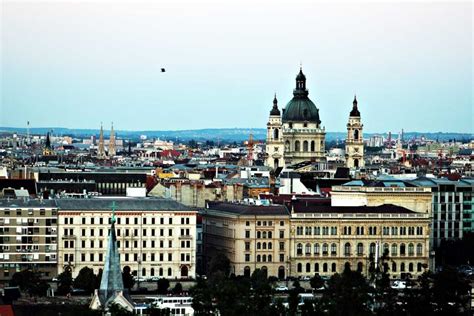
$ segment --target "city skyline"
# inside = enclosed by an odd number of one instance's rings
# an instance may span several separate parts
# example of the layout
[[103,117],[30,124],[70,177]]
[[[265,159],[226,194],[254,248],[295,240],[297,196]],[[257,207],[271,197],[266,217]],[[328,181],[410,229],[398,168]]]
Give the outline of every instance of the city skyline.
[[265,128],[275,92],[281,109],[290,100],[301,61],[308,81],[309,96],[320,110],[322,125],[329,131],[344,131],[353,96],[357,94],[365,131],[369,133],[392,131],[450,132],[473,133],[472,84],[472,4],[468,2],[451,4],[433,3],[336,4],[300,2],[295,4],[279,2],[269,6],[257,1],[251,8],[232,2],[224,6],[214,2],[195,4],[186,1],[136,4],[125,2],[111,7],[110,3],[102,1],[67,4],[63,1],[38,4],[6,1],[2,5],[2,89],[0,126],[25,127],[28,120],[33,127],[99,128],[101,122],[113,121],[120,130],[180,130],[233,127],[250,128]]

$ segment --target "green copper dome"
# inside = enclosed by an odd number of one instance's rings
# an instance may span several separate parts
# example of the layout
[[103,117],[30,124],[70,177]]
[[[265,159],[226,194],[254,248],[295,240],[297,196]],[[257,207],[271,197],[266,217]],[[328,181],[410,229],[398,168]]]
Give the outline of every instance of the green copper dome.
[[316,106],[308,97],[308,90],[306,90],[306,78],[303,73],[301,68],[300,71],[296,78],[296,87],[293,92],[294,96],[290,102],[288,103],[283,111],[282,122],[299,122],[303,121],[312,122],[321,123],[319,116],[319,111]]

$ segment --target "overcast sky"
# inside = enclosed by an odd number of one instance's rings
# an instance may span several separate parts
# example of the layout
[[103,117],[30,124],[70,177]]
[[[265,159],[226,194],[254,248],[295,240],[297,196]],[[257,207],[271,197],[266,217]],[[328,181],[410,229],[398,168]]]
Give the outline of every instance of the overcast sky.
[[130,1],[118,3],[114,1],[56,1],[51,2],[31,1],[1,1],[1,93],[0,126],[25,127],[28,120],[32,127],[98,128],[102,120],[107,127],[112,120],[116,129],[147,130],[241,127],[265,128],[275,91],[281,107],[291,99],[297,73],[302,62],[310,97],[319,109],[322,122],[327,131],[344,131],[353,97],[356,92],[365,129],[369,132],[432,131],[474,132],[473,95],[473,51],[472,26],[473,6],[470,1],[456,3],[396,2],[337,3],[306,1]]

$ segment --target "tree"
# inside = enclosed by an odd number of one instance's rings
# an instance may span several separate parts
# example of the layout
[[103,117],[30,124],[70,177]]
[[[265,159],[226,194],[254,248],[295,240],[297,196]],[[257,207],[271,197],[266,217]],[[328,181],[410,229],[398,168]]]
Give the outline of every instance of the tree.
[[212,258],[210,262],[209,271],[209,275],[211,275],[219,271],[220,271],[227,277],[230,273],[230,261],[226,256],[226,255],[222,253],[219,253],[212,257]]
[[[251,285],[253,289],[253,294],[250,299],[250,303],[251,311],[253,310],[255,314],[264,315],[268,315],[270,312],[270,307],[272,299],[272,290],[269,279],[267,277],[267,272],[260,269],[256,269],[252,274],[250,279]],[[248,288],[243,290],[248,292],[251,289]]]
[[433,293],[433,302],[436,302],[437,306],[437,313],[443,315],[458,315],[462,313],[468,305],[468,302],[470,298],[470,287],[468,282],[464,279],[461,276],[455,269],[447,267],[434,276]]
[[13,275],[9,285],[14,286],[19,286],[20,290],[28,292],[31,296],[45,296],[48,289],[49,285],[46,281],[41,279],[41,273],[37,271],[27,270],[22,270],[24,271],[17,272]]
[[310,280],[310,285],[313,289],[318,290],[316,289],[320,289],[325,286],[323,285],[325,284],[324,281],[318,273],[316,273]]
[[183,289],[182,284],[179,282],[178,281],[175,285],[175,287],[173,289],[173,293],[177,295],[182,293]]
[[71,266],[67,265],[62,273],[58,275],[57,280],[58,278],[58,284],[57,291],[58,295],[65,295],[69,293],[70,293],[72,285],[72,271]]
[[131,273],[131,270],[129,266],[125,266],[123,269],[122,274],[122,276],[124,287],[130,291],[133,287],[135,283],[135,279],[133,277]]
[[170,283],[168,279],[162,278],[160,278],[157,282],[157,288],[158,294],[167,294],[168,290],[169,286],[170,288]]
[[114,303],[113,303],[109,305],[108,310],[111,315],[112,316],[132,316],[133,314],[133,313],[128,311],[118,304]]
[[334,274],[328,282],[328,287],[322,298],[324,306],[324,308],[328,310],[330,315],[339,315],[343,316],[360,315],[364,315],[369,313],[368,307],[369,295],[369,287],[366,279],[360,272],[351,270],[349,266],[346,266],[342,274]]
[[81,289],[85,291],[89,294],[93,292],[95,288],[96,282],[96,276],[91,268],[87,267],[85,267],[80,270],[78,275],[73,282],[74,288]]
[[197,284],[190,289],[190,293],[193,298],[192,303],[192,308],[194,309],[195,315],[207,315],[214,314],[215,310],[212,302],[213,298],[213,295],[207,281],[203,279],[198,279]]

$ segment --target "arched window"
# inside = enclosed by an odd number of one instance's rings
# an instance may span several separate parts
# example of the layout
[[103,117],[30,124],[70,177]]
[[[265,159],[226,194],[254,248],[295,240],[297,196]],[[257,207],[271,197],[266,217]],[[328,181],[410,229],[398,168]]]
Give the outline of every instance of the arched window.
[[363,264],[362,262],[358,262],[357,267],[357,271],[362,273],[363,271]]
[[419,244],[417,244],[416,252],[418,256],[421,256],[423,253],[423,246],[420,242]]
[[322,247],[322,254],[324,255],[328,255],[328,244],[326,243],[324,243]]
[[146,268],[142,268],[142,276],[146,276]]
[[170,268],[168,268],[168,276],[172,276],[172,269]]
[[397,252],[398,248],[396,244],[392,244],[391,249],[391,254],[392,256],[396,256],[398,252],[398,250]]
[[270,249],[271,251],[272,247],[272,242],[269,242],[268,245],[268,249]]
[[319,263],[315,263],[314,266],[314,272],[319,272]]
[[312,269],[310,269],[311,267],[310,263],[306,263],[306,272],[312,272],[310,270]]
[[266,249],[267,247],[265,246],[267,246],[266,242],[263,242],[262,245],[262,249]]
[[400,255],[402,256],[406,255],[406,247],[404,243],[403,242],[400,246]]
[[299,263],[297,265],[297,272],[301,273],[302,271],[302,265],[303,264]]
[[311,146],[310,144],[311,148],[311,151],[314,152],[315,150],[315,142],[313,141],[311,141]]
[[272,262],[272,255],[268,255],[268,262]]
[[319,255],[320,252],[320,248],[319,243],[315,243],[317,244],[314,244],[314,253],[315,255]]
[[267,233],[268,232],[264,231],[262,233],[262,238],[265,238],[263,239],[267,238]]
[[279,138],[279,128],[278,130],[277,128],[273,130],[273,138],[276,140],[280,139]]
[[422,272],[422,267],[423,267],[421,262],[420,262],[418,263],[417,264],[417,272]]
[[272,231],[268,232],[268,238],[271,239],[272,237],[272,232],[270,232]]
[[307,255],[311,253],[311,246],[308,242],[305,246],[305,254],[307,254]]
[[401,272],[405,272],[405,263],[402,262],[400,265],[400,270]]
[[258,255],[257,255],[256,259],[257,257],[257,262],[260,262],[261,261],[261,257],[262,256]]
[[295,151],[298,152],[300,151],[300,142],[301,141],[297,140],[295,142]]
[[289,152],[290,150],[290,142],[287,140],[285,143],[285,151]]
[[385,243],[383,246],[383,253],[384,255],[388,255],[389,253],[389,247],[388,243]]
[[360,130],[356,129],[354,131],[354,140],[358,140],[359,138],[359,131]]
[[335,274],[336,270],[336,263],[332,263],[331,268],[331,272],[334,272]]
[[357,254],[358,256],[362,256],[363,254],[363,248],[364,248],[362,243],[358,243],[357,246]]
[[370,245],[369,252],[370,254],[375,255],[376,249],[376,245],[375,243],[371,243]]
[[328,272],[328,265],[329,264],[325,263],[323,265],[323,272]]
[[336,243],[332,243],[331,246],[331,255],[337,255],[337,247]]
[[304,152],[308,152],[308,141],[304,140],[306,141],[303,141],[303,150]]
[[413,263],[409,263],[409,272],[413,272],[414,268],[414,267]]
[[261,243],[259,242],[257,242],[257,249],[261,249]]
[[250,277],[251,275],[250,271],[250,267],[248,266],[247,265],[244,269],[244,276],[246,277]]
[[159,276],[163,276],[163,268],[159,268]]
[[297,255],[302,255],[303,253],[303,245],[300,243],[298,243],[297,246]]
[[397,266],[395,262],[392,262],[392,272],[396,272],[397,270]]
[[351,254],[351,247],[350,243],[346,243],[344,246],[344,255],[346,256],[350,256]]
[[155,276],[155,270],[156,269],[152,268],[150,270],[150,276]]
[[261,232],[259,231],[257,231],[257,238],[261,238]]
[[414,247],[413,243],[410,243],[408,246],[408,254],[409,256],[413,256],[414,254]]
[[262,256],[262,262],[266,262],[266,258],[267,258],[265,254],[263,255]]

